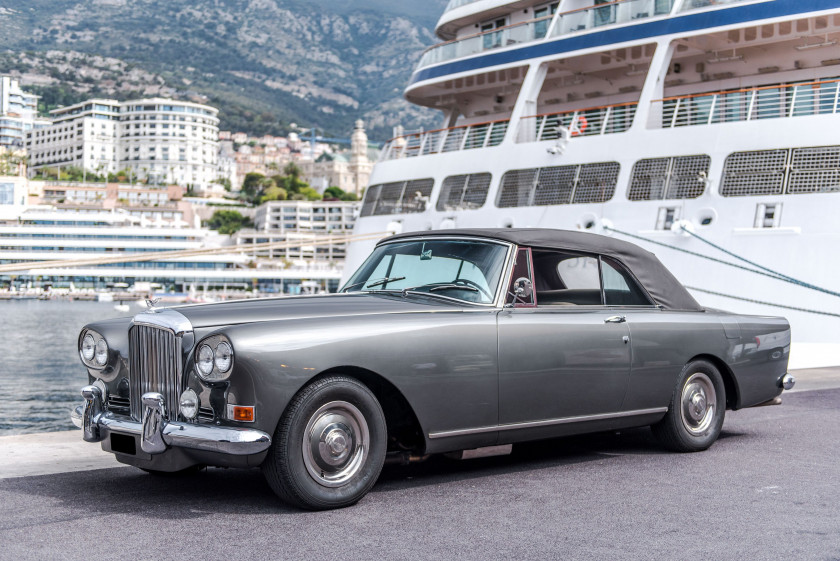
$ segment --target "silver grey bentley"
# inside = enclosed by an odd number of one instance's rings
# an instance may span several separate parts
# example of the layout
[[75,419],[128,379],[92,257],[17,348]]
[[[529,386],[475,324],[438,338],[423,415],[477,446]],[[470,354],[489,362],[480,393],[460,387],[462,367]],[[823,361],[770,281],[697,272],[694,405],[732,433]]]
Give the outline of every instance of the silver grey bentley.
[[538,229],[487,229],[398,234],[381,241],[338,294],[255,300],[154,309],[132,317],[85,325],[79,336],[79,355],[89,374],[89,385],[81,389],[85,402],[71,414],[87,441],[99,443],[120,461],[153,473],[189,470],[197,466],[260,467],[272,489],[286,502],[307,509],[330,509],[355,504],[373,487],[386,461],[407,462],[443,452],[463,457],[506,452],[517,442],[648,425],[666,448],[684,452],[705,450],[719,437],[726,410],[780,402],[779,394],[795,384],[787,369],[791,329],[784,318],[737,315],[701,307],[653,254],[627,242],[588,233]]

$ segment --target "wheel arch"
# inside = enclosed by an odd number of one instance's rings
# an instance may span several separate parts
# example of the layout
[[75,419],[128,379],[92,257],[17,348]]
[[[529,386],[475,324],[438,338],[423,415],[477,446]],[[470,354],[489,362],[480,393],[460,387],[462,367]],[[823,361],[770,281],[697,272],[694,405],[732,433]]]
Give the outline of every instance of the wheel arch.
[[324,371],[309,380],[306,385],[325,377],[340,375],[356,379],[367,387],[374,395],[381,406],[386,419],[386,424],[388,435],[388,451],[413,451],[422,452],[425,448],[425,441],[421,425],[413,408],[410,403],[400,390],[391,382],[379,374],[371,370],[355,366],[337,366]]
[[734,410],[739,408],[740,400],[740,395],[735,375],[729,365],[717,356],[710,354],[700,354],[691,358],[686,364],[699,360],[703,360],[709,362],[715,366],[720,373],[723,380],[726,394],[726,408]]

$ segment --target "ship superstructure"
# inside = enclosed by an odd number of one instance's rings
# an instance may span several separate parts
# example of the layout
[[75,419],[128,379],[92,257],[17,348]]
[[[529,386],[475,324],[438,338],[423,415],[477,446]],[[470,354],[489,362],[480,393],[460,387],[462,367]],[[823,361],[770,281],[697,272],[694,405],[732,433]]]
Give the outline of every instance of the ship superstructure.
[[[458,227],[546,227],[584,230],[629,239],[655,252],[704,305],[747,313],[785,315],[792,323],[796,366],[840,363],[840,266],[835,258],[840,241],[840,2],[820,0],[622,0],[615,2],[572,0],[548,3],[525,0],[452,0],[436,26],[442,42],[425,51],[404,94],[411,103],[441,110],[441,129],[405,134],[388,141],[374,170],[354,233],[425,230]],[[358,242],[349,247],[346,271],[354,271],[374,242]]]

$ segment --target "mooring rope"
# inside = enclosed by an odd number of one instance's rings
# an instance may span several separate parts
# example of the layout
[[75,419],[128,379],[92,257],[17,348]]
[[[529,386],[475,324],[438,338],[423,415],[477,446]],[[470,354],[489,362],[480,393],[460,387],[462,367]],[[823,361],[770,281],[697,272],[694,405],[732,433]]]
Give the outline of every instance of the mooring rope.
[[753,303],[775,307],[797,311],[834,317],[840,318],[840,314],[791,306],[747,298],[718,292],[691,286],[684,286],[688,289],[722,297]]
[[811,284],[789,276],[749,260],[710,241],[681,225],[681,230],[714,248],[730,256],[769,273],[777,276],[782,280],[798,285],[835,296],[840,297],[840,293]]
[[[752,262],[718,246],[686,230],[690,234],[732,256],[758,268],[758,270],[735,263],[655,240],[607,226],[603,227],[613,232],[649,243],[675,250],[697,257],[767,277],[827,293],[840,297],[840,293],[821,288],[777,272]],[[696,287],[686,286],[687,289],[732,299],[802,312],[823,315],[840,318],[840,314],[762,301],[713,291]]]

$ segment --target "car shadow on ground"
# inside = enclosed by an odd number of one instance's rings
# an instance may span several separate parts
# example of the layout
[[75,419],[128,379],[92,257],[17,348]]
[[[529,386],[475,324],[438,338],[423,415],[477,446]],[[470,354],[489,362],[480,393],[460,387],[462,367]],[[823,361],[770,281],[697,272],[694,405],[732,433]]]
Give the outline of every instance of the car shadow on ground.
[[[57,517],[65,510],[64,517],[85,513],[95,517],[105,514],[122,514],[158,519],[164,510],[168,516],[180,519],[199,518],[213,514],[253,515],[300,511],[288,507],[277,499],[257,469],[244,470],[213,468],[180,475],[154,475],[129,467],[0,480],[0,503],[7,492],[45,498],[56,507]],[[615,460],[627,456],[672,454],[660,446],[647,428],[642,428],[539,441],[515,445],[511,455],[460,461],[434,455],[425,462],[407,465],[386,465],[372,493],[377,494],[509,474],[570,466],[587,462]],[[741,433],[724,430],[720,439],[737,438]],[[13,521],[0,521],[0,528],[7,527]],[[83,489],[96,489],[95,493],[84,493]]]

